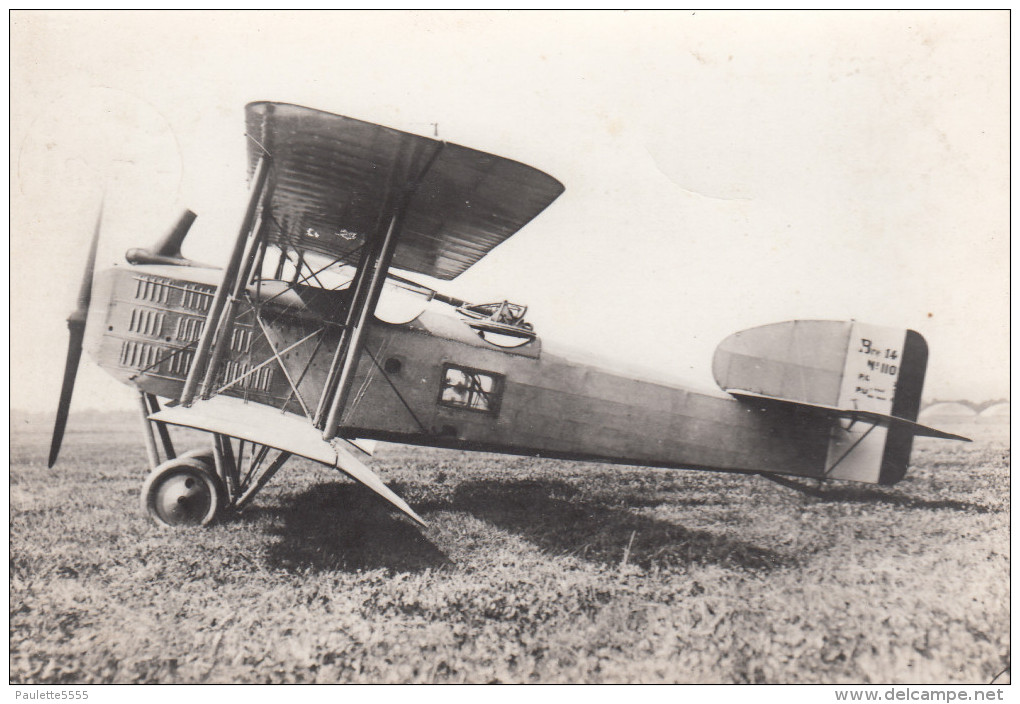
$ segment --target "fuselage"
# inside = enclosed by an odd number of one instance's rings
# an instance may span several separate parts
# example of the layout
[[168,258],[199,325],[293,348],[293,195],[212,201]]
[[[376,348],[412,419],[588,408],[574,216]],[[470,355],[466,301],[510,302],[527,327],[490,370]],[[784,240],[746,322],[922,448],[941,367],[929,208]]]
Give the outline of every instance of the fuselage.
[[[340,427],[344,436],[453,448],[651,466],[822,476],[830,439],[831,423],[814,415],[776,409],[762,410],[726,397],[697,392],[680,386],[636,379],[626,373],[545,350],[539,337],[513,349],[487,342],[465,319],[427,309],[408,323],[394,324],[372,320]],[[123,382],[164,398],[179,399],[220,273],[214,269],[145,265],[116,267],[96,276],[85,346],[101,367]],[[347,293],[264,280],[240,303],[216,391],[291,413],[313,416],[320,398],[348,302]]]

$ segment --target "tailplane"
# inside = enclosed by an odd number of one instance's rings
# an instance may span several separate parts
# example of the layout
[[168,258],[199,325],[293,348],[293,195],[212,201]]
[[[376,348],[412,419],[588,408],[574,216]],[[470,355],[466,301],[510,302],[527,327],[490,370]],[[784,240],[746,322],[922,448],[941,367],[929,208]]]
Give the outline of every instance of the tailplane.
[[915,331],[870,325],[854,321],[790,321],[748,329],[728,337],[717,347],[712,368],[719,387],[743,401],[767,409],[772,405],[791,406],[832,418],[827,457],[819,476],[888,485],[901,481],[907,472],[914,435],[963,440],[968,439],[916,423],[929,353],[924,338]]

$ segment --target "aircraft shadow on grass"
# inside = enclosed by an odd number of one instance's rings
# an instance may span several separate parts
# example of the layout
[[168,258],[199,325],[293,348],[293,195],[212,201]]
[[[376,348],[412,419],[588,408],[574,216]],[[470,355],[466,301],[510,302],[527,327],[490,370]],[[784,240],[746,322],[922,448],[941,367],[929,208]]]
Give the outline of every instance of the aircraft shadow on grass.
[[[795,557],[744,540],[641,515],[633,509],[657,506],[661,500],[612,500],[580,497],[577,487],[560,480],[480,481],[461,483],[448,496],[423,503],[416,507],[427,515],[444,511],[467,513],[498,528],[514,533],[553,555],[571,555],[592,563],[620,565],[626,553],[628,563],[642,567],[711,564],[759,571],[794,565]],[[453,565],[448,556],[422,533],[357,484],[325,482],[284,499],[279,506],[252,507],[243,514],[246,521],[269,515],[280,540],[269,552],[269,565],[290,570],[348,571],[384,568],[399,572],[415,572]],[[813,498],[823,502],[885,503],[907,509],[946,510],[986,513],[992,510],[984,505],[954,500],[927,500],[860,487],[829,488]],[[705,499],[679,500],[672,502],[681,506],[705,504]]]
[[[791,557],[741,540],[642,516],[632,510],[641,506],[610,505],[598,499],[580,499],[574,486],[558,480],[493,481],[487,480],[463,483],[447,497],[418,505],[425,514],[446,511],[467,513],[498,528],[517,534],[553,555],[571,555],[592,563],[621,564],[626,553],[628,563],[646,568],[656,565],[667,567],[682,564],[714,564],[756,570],[767,570],[792,564]],[[361,487],[347,483],[323,483],[286,498],[277,506],[250,507],[240,519],[251,522],[268,516],[274,526],[268,530],[281,538],[269,551],[268,566],[295,571],[366,570],[384,568],[399,572],[414,572],[453,565],[448,556],[422,533]]]
[[422,534],[420,529],[403,520],[368,490],[356,484],[327,482],[315,485],[301,493],[284,498],[280,505],[262,508],[254,506],[244,512],[243,520],[252,520],[264,515],[269,516],[274,528],[269,529],[282,539],[270,549],[267,562],[270,566],[291,571],[349,571],[385,568],[398,572],[416,572],[451,564],[449,558]]
[[597,498],[580,498],[576,488],[566,482],[555,480],[498,481],[483,480],[460,484],[449,499],[422,506],[423,510],[463,511],[502,529],[518,534],[542,549],[554,554],[575,556],[590,562],[618,565],[626,553],[628,563],[647,568],[657,565],[665,567],[681,564],[718,564],[755,570],[767,570],[788,565],[792,560],[780,552],[756,546],[746,541],[706,531],[689,529],[677,524],[637,514],[632,509],[650,505],[648,501],[640,501],[638,506],[611,504]]
[[995,510],[984,505],[954,499],[932,500],[911,496],[895,491],[891,492],[869,487],[842,486],[833,488],[827,488],[813,495],[822,502],[874,504],[886,504],[907,509],[936,510],[950,510],[983,514]]

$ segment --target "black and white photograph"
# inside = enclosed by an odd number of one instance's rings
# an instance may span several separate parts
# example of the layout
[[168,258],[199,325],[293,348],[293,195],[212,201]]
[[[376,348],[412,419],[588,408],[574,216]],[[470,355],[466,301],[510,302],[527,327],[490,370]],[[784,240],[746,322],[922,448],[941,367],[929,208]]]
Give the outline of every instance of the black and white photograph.
[[[10,11],[10,254],[9,697],[101,700],[138,692],[96,685],[519,684],[825,685],[781,688],[786,700],[932,700],[952,689],[957,699],[1005,701],[1010,680],[1010,11],[113,11]],[[755,696],[753,689],[686,687],[663,696]],[[198,687],[162,695],[221,698],[225,691]]]

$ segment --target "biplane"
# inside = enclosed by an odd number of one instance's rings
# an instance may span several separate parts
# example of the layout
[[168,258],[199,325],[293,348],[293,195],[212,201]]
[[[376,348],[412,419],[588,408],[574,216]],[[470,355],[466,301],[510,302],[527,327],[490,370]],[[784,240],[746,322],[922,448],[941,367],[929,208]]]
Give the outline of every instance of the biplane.
[[[221,268],[186,260],[180,248],[196,215],[188,211],[154,248],[128,250],[125,263],[93,275],[100,224],[96,224],[76,310],[69,316],[70,343],[48,464],[57,461],[82,348],[116,379],[137,389],[150,473],[142,489],[142,507],[156,522],[169,526],[208,524],[228,510],[243,509],[292,456],[332,466],[365,485],[419,525],[426,522],[362,461],[373,441],[645,466],[893,484],[906,475],[914,435],[966,439],[916,423],[928,351],[919,333],[849,321],[788,321],[737,332],[718,345],[712,368],[721,392],[705,393],[612,371],[553,351],[526,320],[527,307],[507,301],[478,304],[448,296],[409,278],[417,274],[450,281],[530,222],[565,190],[561,183],[536,168],[470,148],[308,108],[260,101],[245,107],[250,196],[228,259]],[[376,315],[382,292],[396,286],[429,303],[411,318],[389,323]],[[209,433],[209,445],[177,455],[170,430],[181,426]]]

